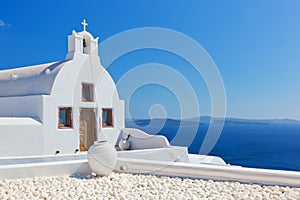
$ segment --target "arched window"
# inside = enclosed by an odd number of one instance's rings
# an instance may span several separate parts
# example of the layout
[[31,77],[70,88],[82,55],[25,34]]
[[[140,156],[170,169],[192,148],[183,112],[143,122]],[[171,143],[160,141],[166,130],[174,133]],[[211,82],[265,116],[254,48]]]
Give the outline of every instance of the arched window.
[[94,100],[94,88],[93,84],[86,83],[82,83],[82,101],[85,102],[93,102]]

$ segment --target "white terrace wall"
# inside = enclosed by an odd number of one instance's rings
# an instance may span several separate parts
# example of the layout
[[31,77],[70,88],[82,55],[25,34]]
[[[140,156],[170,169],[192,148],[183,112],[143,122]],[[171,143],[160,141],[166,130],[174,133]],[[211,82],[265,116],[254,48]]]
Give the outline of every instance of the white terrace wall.
[[35,96],[11,97],[1,97],[0,100],[1,109],[0,114],[0,157],[27,155],[25,156],[35,155],[39,155],[43,154],[44,139],[42,122],[43,122],[43,95],[37,95]]
[[28,156],[35,155],[41,155],[43,152],[43,143],[42,124],[36,121],[31,118],[0,118],[0,138],[1,136],[0,145],[0,157],[24,156],[24,155]]
[[0,106],[1,104],[0,111],[0,117],[30,117],[35,119],[41,122],[43,122],[43,105],[42,101],[43,97],[42,95],[37,95],[33,96],[29,96],[9,97],[0,97]]

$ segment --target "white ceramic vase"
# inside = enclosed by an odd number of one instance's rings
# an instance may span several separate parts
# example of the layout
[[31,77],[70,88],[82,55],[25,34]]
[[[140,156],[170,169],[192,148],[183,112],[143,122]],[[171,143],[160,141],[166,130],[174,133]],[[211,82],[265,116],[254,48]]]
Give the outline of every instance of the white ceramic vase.
[[125,150],[129,150],[130,148],[130,141],[128,140],[121,139],[119,142],[118,147],[119,145],[120,150],[123,150],[121,151]]
[[116,164],[117,156],[116,150],[115,149],[109,142],[105,141],[97,141],[89,148],[88,153],[88,161],[89,165],[93,172],[94,172],[98,175],[108,176],[113,170]]

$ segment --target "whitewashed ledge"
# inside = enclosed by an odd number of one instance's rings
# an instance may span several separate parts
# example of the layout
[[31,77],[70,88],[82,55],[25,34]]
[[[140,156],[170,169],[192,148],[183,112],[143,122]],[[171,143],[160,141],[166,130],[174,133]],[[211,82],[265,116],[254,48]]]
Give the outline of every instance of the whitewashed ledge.
[[86,153],[78,153],[80,154],[64,155],[38,156],[22,157],[0,158],[0,179],[15,179],[36,177],[53,176],[58,176],[79,174],[86,175],[91,173],[91,170],[88,164],[87,155]]
[[248,168],[237,166],[222,166],[203,164],[184,163],[176,162],[171,163],[167,162],[161,162],[149,161],[133,159],[126,159],[118,158],[117,168],[120,172],[141,173],[145,173],[159,175],[176,176],[180,177],[195,178],[216,180],[229,181],[235,181],[247,183],[257,183],[261,184],[274,185],[291,186],[300,187],[300,172],[292,171],[275,170],[252,168]]
[[[249,168],[228,165],[224,166],[175,162],[150,161],[146,160],[123,158],[118,158],[115,172],[141,173],[157,175],[161,175],[215,180],[230,181],[235,181],[247,183],[255,183],[271,185],[291,186],[300,187],[300,172],[290,171]],[[87,160],[87,156],[85,153],[70,155],[40,156],[21,158],[10,158],[0,159],[0,179],[13,179],[50,176],[61,176],[65,175],[70,176],[85,176],[91,174],[91,170],[89,167]]]

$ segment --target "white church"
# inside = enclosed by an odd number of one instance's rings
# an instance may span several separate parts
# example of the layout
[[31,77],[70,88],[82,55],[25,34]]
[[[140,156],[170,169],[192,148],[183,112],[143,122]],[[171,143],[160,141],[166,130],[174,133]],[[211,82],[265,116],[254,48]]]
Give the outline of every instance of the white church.
[[73,30],[72,35],[68,35],[68,51],[65,61],[55,62],[26,67],[0,71],[0,157],[65,154],[70,154],[87,151],[90,146],[98,139],[104,136],[110,143],[115,144],[121,131],[124,127],[124,102],[120,100],[114,82],[108,73],[100,63],[100,59],[98,55],[98,38],[94,38],[86,29],[87,22],[83,21],[84,30],[78,33]]

